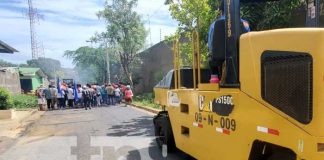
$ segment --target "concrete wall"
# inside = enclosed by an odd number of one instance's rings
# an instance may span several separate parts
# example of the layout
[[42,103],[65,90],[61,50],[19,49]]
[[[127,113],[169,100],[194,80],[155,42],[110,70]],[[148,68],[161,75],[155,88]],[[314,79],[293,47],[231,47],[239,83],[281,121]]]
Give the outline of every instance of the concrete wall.
[[139,73],[140,75],[140,83],[135,86],[134,87],[134,91],[137,93],[142,93],[153,92],[153,88],[172,68],[173,70],[173,56],[171,48],[172,48],[172,45],[165,42],[161,42],[157,44],[148,49],[141,53],[141,58],[143,62]]
[[19,94],[21,93],[21,89],[19,75],[17,71],[13,69],[6,69],[0,68],[0,87],[5,88],[11,92],[13,94]]

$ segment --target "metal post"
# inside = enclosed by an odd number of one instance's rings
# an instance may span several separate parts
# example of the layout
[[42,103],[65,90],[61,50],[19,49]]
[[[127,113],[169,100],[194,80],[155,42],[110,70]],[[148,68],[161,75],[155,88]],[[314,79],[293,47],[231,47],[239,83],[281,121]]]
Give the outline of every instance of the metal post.
[[177,56],[177,41],[176,39],[173,43],[173,55],[174,71],[174,83],[175,89],[178,89],[178,72],[177,61],[178,63]]
[[196,48],[196,41],[195,34],[196,36],[196,31],[193,31],[192,34],[192,44],[193,60],[192,59],[193,63],[192,65],[193,65],[192,69],[193,67],[193,84],[195,90],[196,88],[196,83],[197,85],[196,78],[197,80],[196,76],[197,77],[196,73],[197,65],[197,57],[196,53],[197,55]]
[[148,16],[149,27],[150,41],[150,46],[151,48],[153,44],[152,43],[151,29],[150,15],[146,15]]
[[225,7],[224,9],[225,13],[226,41],[225,40],[226,48],[225,52],[226,54],[226,74],[224,87],[234,88],[238,88],[239,86],[239,75],[238,60],[239,54],[238,50],[240,33],[240,12],[239,1],[237,0],[224,0]]
[[181,89],[181,64],[180,49],[180,43],[178,39],[177,41],[177,52],[176,50],[177,54],[177,60],[178,74],[178,88]]
[[106,42],[106,56],[107,70],[108,79],[108,83],[111,83],[110,70],[110,60],[108,48],[107,46],[108,46]]
[[198,31],[196,31],[196,37],[197,35],[196,42],[197,40],[196,47],[197,51],[196,54],[197,58],[196,56],[197,62],[197,68],[198,72],[197,70],[198,74],[197,72],[198,76],[198,84],[202,83],[201,82],[201,69],[200,62],[201,64],[200,55],[200,41],[199,36],[200,36]]

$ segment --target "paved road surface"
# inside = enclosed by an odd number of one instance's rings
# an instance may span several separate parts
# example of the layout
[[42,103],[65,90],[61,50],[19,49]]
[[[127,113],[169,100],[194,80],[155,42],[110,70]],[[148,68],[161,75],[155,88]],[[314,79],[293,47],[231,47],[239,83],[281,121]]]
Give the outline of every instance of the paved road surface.
[[126,159],[134,160],[161,159],[168,159],[172,160],[189,159],[189,157],[180,152],[169,154],[167,158],[163,158],[160,151],[156,146],[154,138],[154,131],[152,121],[153,114],[130,107],[109,106],[111,107],[105,107],[95,108],[91,110],[77,109],[50,111],[45,113],[41,119],[28,129],[24,136],[20,138],[0,156],[0,160],[88,160],[103,160]]

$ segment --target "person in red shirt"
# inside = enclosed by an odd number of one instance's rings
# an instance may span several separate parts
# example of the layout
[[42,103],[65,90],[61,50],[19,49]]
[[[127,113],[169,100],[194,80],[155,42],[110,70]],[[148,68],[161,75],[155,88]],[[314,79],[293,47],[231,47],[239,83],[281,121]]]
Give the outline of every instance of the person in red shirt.
[[132,90],[131,90],[129,85],[128,85],[125,91],[125,96],[124,97],[126,104],[126,105],[132,103],[132,99],[133,95]]
[[125,94],[125,92],[127,88],[125,85],[121,84],[120,87],[123,94]]

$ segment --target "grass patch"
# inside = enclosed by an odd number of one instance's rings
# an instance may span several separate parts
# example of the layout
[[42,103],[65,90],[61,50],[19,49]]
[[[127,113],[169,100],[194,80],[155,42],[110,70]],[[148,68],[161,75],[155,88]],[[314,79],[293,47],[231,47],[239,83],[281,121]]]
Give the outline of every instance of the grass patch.
[[20,94],[22,95],[13,95],[12,98],[13,102],[11,106],[11,108],[17,109],[20,110],[31,108],[37,108],[38,104],[37,102],[37,98],[36,96],[26,95]]
[[37,97],[36,96],[20,94],[16,95],[12,95],[7,89],[1,88],[0,89],[0,110],[14,109],[21,110],[22,110],[30,108],[36,108],[38,105]]
[[137,95],[133,97],[133,104],[141,106],[146,107],[157,109],[161,109],[160,106],[154,103],[154,94],[152,93],[142,93],[144,94]]

